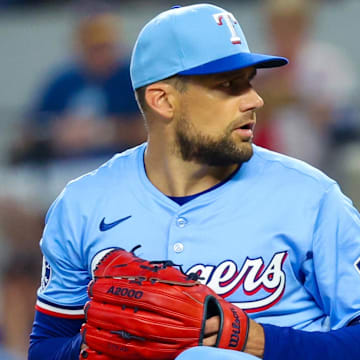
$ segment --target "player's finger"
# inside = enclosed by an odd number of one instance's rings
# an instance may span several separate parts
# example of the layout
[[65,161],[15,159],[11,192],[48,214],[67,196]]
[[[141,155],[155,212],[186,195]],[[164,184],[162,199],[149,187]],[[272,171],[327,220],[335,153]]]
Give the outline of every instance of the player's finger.
[[215,334],[204,338],[203,341],[203,345],[206,346],[214,346],[216,343],[217,338],[217,334]]
[[206,320],[205,327],[204,335],[205,337],[216,334],[218,333],[220,325],[220,317],[218,316],[214,316]]

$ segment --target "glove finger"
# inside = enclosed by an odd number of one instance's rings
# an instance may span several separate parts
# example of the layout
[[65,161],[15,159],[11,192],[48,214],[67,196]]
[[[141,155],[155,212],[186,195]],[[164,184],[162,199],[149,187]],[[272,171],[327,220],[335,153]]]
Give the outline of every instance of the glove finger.
[[194,322],[194,314],[202,313],[202,302],[204,297],[209,294],[209,289],[204,286],[199,284],[189,289],[179,286],[170,286],[167,284],[157,283],[153,284],[149,281],[145,281],[141,284],[127,279],[109,278],[99,278],[94,282],[89,290],[90,297],[95,300],[120,306],[122,305],[140,308],[146,310],[168,317],[178,319],[184,319],[188,323]]
[[180,352],[189,347],[198,345],[195,343],[185,346],[177,342],[175,343],[162,343],[153,341],[135,336],[125,331],[120,331],[114,334],[104,330],[92,327],[88,324],[86,324],[83,330],[83,336],[85,344],[89,346],[91,349],[115,358],[126,359],[157,359],[159,360],[174,359]]
[[133,252],[129,252],[119,248],[107,253],[98,265],[95,271],[97,277],[114,277],[129,276],[137,279],[141,278],[145,279],[149,279],[149,277],[159,277],[162,281],[166,281],[172,284],[176,284],[186,286],[192,286],[197,282],[193,279],[189,279],[189,277],[174,267],[171,261],[149,261],[139,258]]
[[200,336],[201,330],[198,323],[192,326],[189,324],[185,324],[181,321],[161,316],[155,313],[141,310],[134,310],[134,308],[116,306],[109,304],[98,303],[97,301],[93,301],[86,305],[86,322],[92,326],[108,330],[120,330],[125,329],[135,336],[146,336],[147,339],[164,342],[196,343]]

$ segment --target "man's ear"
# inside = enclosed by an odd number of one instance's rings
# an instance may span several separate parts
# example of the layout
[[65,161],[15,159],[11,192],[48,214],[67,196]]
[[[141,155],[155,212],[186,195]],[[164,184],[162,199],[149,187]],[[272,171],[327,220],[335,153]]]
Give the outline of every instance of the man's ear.
[[147,86],[145,92],[145,100],[149,108],[155,113],[166,119],[172,119],[174,114],[176,102],[176,92],[175,88],[171,85],[164,82],[157,82]]

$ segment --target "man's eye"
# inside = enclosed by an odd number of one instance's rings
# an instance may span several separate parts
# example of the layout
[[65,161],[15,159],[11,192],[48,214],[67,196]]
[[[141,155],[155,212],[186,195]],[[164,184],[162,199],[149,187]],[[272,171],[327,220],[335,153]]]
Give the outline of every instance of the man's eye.
[[221,87],[224,88],[230,88],[232,86],[232,82],[230,81],[226,81],[222,83],[221,82]]

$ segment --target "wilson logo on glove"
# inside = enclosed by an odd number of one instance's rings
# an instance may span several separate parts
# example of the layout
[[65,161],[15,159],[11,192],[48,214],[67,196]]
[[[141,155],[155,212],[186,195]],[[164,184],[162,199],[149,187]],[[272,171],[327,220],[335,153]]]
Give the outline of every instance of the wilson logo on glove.
[[234,318],[234,320],[232,323],[232,331],[230,341],[228,345],[229,348],[235,348],[238,346],[240,338],[239,339],[240,329],[240,320],[235,308],[231,308]]

